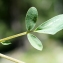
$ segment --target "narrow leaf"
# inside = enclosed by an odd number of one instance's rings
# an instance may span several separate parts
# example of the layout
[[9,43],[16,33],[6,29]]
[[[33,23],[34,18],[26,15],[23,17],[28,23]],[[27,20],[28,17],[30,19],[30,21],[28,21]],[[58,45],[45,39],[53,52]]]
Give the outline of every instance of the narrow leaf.
[[32,34],[29,33],[27,36],[30,43],[34,48],[38,50],[42,50],[43,48],[43,46],[41,42],[37,37]]
[[12,43],[9,41],[4,41],[2,42],[1,43],[1,44],[6,45],[8,45]]
[[36,23],[38,14],[37,9],[35,7],[31,7],[27,12],[25,20],[26,24],[26,29],[30,31],[31,30],[33,29]]
[[50,19],[38,26],[35,30],[35,32],[41,33],[52,34],[53,35],[59,31],[63,29],[63,14],[56,16]]

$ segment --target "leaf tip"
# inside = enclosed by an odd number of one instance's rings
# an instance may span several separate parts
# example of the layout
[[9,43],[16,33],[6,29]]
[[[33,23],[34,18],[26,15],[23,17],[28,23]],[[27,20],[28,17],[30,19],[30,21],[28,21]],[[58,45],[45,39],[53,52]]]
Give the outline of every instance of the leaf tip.
[[41,48],[40,48],[36,50],[42,51],[43,50],[43,46],[42,44]]

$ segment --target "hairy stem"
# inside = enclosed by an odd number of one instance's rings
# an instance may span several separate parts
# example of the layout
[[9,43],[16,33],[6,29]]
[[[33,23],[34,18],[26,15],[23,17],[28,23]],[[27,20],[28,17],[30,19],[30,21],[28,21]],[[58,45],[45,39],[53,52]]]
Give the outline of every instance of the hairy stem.
[[25,63],[21,61],[13,58],[0,53],[0,57],[2,57],[11,61],[18,63]]
[[27,34],[27,32],[22,32],[24,33],[21,33],[11,36],[1,39],[0,38],[0,42],[1,42],[12,39],[17,37],[22,36]]

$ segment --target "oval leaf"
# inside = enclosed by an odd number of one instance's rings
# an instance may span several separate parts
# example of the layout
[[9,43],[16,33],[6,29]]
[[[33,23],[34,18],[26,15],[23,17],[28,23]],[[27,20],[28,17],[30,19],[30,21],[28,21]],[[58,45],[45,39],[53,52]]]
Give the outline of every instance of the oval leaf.
[[30,31],[31,30],[33,29],[36,23],[38,14],[37,9],[35,7],[31,7],[27,12],[25,20],[26,24],[26,29]]
[[9,41],[4,41],[2,42],[1,43],[1,44],[6,45],[8,45],[12,43]]
[[63,29],[63,14],[56,16],[50,19],[38,26],[35,30],[35,32],[41,33],[52,34],[53,35],[59,31]]
[[41,42],[37,37],[32,34],[29,33],[27,36],[30,43],[34,48],[38,50],[42,50],[43,48],[43,46]]

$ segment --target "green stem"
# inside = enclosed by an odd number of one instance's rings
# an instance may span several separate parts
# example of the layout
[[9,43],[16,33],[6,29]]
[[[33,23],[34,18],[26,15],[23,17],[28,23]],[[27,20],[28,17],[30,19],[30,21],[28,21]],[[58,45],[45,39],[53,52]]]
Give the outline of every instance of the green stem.
[[21,61],[13,58],[0,53],[0,57],[2,57],[11,61],[18,63],[25,63]]
[[22,32],[24,33],[21,33],[11,36],[1,39],[0,38],[0,42],[1,42],[12,39],[17,37],[22,36],[27,34],[27,32]]

